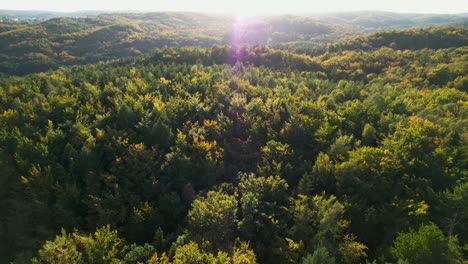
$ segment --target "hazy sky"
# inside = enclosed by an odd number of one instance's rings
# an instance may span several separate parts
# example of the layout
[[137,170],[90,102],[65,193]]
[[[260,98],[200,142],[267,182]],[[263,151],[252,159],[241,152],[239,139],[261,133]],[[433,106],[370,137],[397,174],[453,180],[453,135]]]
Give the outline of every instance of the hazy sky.
[[379,0],[268,0],[234,0],[230,1],[224,0],[162,0],[156,1],[134,0],[74,0],[70,1],[58,0],[7,0],[0,4],[0,9],[41,10],[68,11],[91,10],[123,10],[146,11],[182,11],[215,12],[242,14],[248,15],[268,13],[324,12],[335,11],[375,10],[401,12],[434,13],[459,13],[468,12],[468,1],[466,0],[390,0],[385,1]]

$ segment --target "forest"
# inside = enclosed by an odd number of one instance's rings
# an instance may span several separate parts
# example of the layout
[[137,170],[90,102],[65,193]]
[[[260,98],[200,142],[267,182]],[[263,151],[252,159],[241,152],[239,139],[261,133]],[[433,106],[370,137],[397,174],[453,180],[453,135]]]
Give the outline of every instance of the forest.
[[[87,59],[89,49],[81,49],[89,36],[99,37],[114,36],[120,44],[99,42],[96,52],[121,51],[120,45],[130,39],[136,43],[142,39],[118,36],[109,30],[130,31],[141,37],[156,21],[131,26],[119,24],[106,25],[109,18],[55,19],[73,27],[47,27],[52,21],[39,22],[2,30],[0,41],[9,41],[10,45],[1,47],[3,74],[0,79],[0,263],[195,264],[205,263],[242,264],[264,263],[335,264],[466,264],[468,252],[468,30],[460,26],[443,26],[381,31],[365,36],[351,34],[332,43],[312,45],[297,40],[299,34],[309,41],[312,35],[296,26],[292,32],[283,25],[285,43],[249,42],[245,33],[235,45],[208,37],[203,45],[165,45],[136,57],[103,53],[95,62]],[[35,63],[35,59],[17,57],[29,44],[58,50],[40,57],[44,64],[58,51],[85,61],[20,69],[11,64]],[[178,34],[205,34],[187,28],[174,30]],[[118,19],[145,19],[143,14],[122,16]],[[188,35],[183,37],[195,42],[203,39]],[[173,18],[175,25],[181,25],[180,18]],[[172,28],[170,18],[164,25]],[[25,40],[22,33],[32,37]]]
[[[365,37],[379,42],[382,37],[387,47],[393,42],[405,41],[402,46],[392,47],[399,49],[413,49],[414,40],[422,46],[435,41],[434,45],[426,48],[440,48],[441,41],[447,48],[461,43],[448,43],[454,40],[466,43],[465,39],[453,30],[438,30],[438,37],[432,36],[434,32],[416,33],[410,28],[407,34],[397,31],[393,37],[388,31],[378,32],[372,37],[366,37],[367,33],[376,31],[385,25],[391,28],[398,28],[407,25],[437,25],[446,22],[466,21],[467,17],[453,16],[442,16],[430,23],[432,17],[427,15],[413,16],[398,14],[351,13],[346,16],[329,15],[325,16],[301,16],[283,15],[245,18],[241,19],[232,16],[179,12],[159,12],[157,13],[142,13],[104,14],[79,18],[67,17],[56,17],[48,20],[32,22],[18,21],[8,21],[0,22],[0,74],[15,75],[22,75],[58,69],[60,66],[84,64],[151,53],[155,48],[192,46],[210,48],[214,45],[266,45],[281,49],[297,49],[296,52],[304,52],[303,50],[318,49],[322,52],[331,44],[341,45],[346,43],[350,49],[362,48]],[[362,37],[350,43],[345,42],[357,37]],[[416,35],[420,39],[413,39]]]
[[6,21],[0,24],[0,73],[19,75],[46,71],[64,65],[84,64],[150,53],[156,48],[193,46],[206,48],[210,48],[214,45],[251,44],[268,45],[293,43],[298,42],[309,45],[332,42],[363,34],[360,30],[347,26],[327,23],[304,17],[287,15],[242,19],[231,16],[213,15],[195,13],[175,12],[160,12],[158,13],[121,14],[103,14],[97,17],[75,18],[60,17],[38,22]]
[[404,29],[404,28],[433,26],[451,24],[466,24],[467,22],[468,13],[449,14],[411,13],[399,13],[384,11],[356,11],[352,12],[333,12],[310,14],[306,16],[325,22],[342,25],[350,26],[357,28],[368,30]]

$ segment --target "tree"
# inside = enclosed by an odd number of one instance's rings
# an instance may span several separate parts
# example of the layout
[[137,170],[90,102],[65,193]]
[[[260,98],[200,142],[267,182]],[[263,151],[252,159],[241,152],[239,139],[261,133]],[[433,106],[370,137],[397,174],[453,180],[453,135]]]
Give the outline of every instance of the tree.
[[129,264],[137,263],[139,262],[143,262],[149,259],[154,255],[155,249],[152,245],[146,244],[142,246],[139,246],[135,244],[131,244],[129,248],[123,259],[123,262]]
[[335,166],[334,162],[330,159],[329,155],[322,152],[320,152],[316,160],[311,172],[306,173],[299,182],[298,189],[301,194],[310,195],[317,194],[323,191],[330,193],[335,191]]
[[340,247],[340,252],[342,256],[343,260],[343,263],[348,264],[350,264],[357,263],[361,257],[367,257],[366,251],[368,248],[364,245],[356,241],[357,237],[355,235],[351,234],[352,235],[346,234],[343,239],[343,242]]
[[423,224],[417,230],[410,228],[408,232],[404,233],[405,232],[398,233],[398,235],[394,241],[391,250],[392,253],[395,257],[408,260],[411,264],[424,264],[449,263],[449,260],[447,256],[448,249],[448,241],[440,229],[433,223]]
[[234,251],[232,259],[232,264],[255,264],[257,263],[256,258],[256,256],[253,250],[249,248],[249,243],[247,242],[240,242],[240,244],[234,248]]
[[[449,156],[453,156],[449,143],[449,138],[446,136],[448,131],[444,127],[419,117],[411,116],[407,123],[400,124],[395,132],[383,141],[383,147],[389,150],[395,154],[398,163],[404,168],[402,172],[414,179],[430,179],[433,184],[430,186],[436,190],[443,190],[455,180],[455,177],[448,177],[452,160]],[[417,186],[422,184],[416,180],[408,183],[415,189],[420,188],[429,188],[429,186]]]
[[87,236],[80,235],[76,229],[72,234],[67,234],[63,228],[60,235],[57,235],[54,241],[46,241],[42,249],[40,249],[38,258],[33,258],[33,263],[42,264],[57,264],[74,263],[78,264],[83,263],[92,263],[101,264],[118,263],[126,248],[124,240],[117,236],[117,231],[110,230],[110,226],[106,225],[96,230],[94,234]]
[[440,64],[437,68],[430,71],[427,75],[428,80],[433,84],[438,85],[443,85],[447,83],[450,79],[451,75],[450,69],[449,69],[448,65]]
[[259,174],[263,176],[275,175],[282,176],[282,178],[289,179],[291,178],[291,174],[292,166],[290,162],[292,159],[294,153],[288,144],[283,144],[273,140],[269,140],[265,146],[261,148],[262,155],[261,160],[259,167]]
[[315,248],[324,247],[333,254],[337,254],[336,250],[341,242],[341,235],[348,223],[343,217],[344,211],[344,206],[337,200],[335,196],[331,196],[328,198],[323,194],[310,197],[311,196],[300,195],[295,199],[291,199],[291,204],[289,211],[292,218],[292,225],[288,233],[291,238],[296,241],[303,241],[305,246],[305,250],[309,251]]
[[348,151],[352,150],[354,146],[353,145],[354,137],[353,135],[349,136],[348,135],[344,135],[337,138],[330,146],[328,153],[331,157],[339,159],[343,159],[348,156]]
[[334,264],[335,262],[335,258],[329,255],[329,253],[326,248],[322,247],[320,247],[315,250],[313,254],[308,254],[303,258],[302,263],[303,264]]
[[370,124],[366,124],[364,127],[362,134],[362,144],[368,146],[373,146],[376,142],[376,136],[377,132],[375,128],[371,125]]
[[124,240],[118,237],[116,230],[112,231],[109,225],[106,225],[96,230],[96,232],[88,237],[83,239],[81,243],[82,243],[85,248],[87,259],[89,263],[103,264],[107,264],[122,257],[125,248],[125,244]]
[[212,263],[219,264],[230,263],[231,261],[227,254],[223,252],[219,251],[215,257],[212,253],[208,253],[201,249],[197,243],[192,241],[184,245],[177,247],[174,254],[173,260],[173,264],[214,264]]
[[262,261],[266,259],[273,261],[278,261],[277,259],[273,260],[273,251],[275,243],[283,237],[287,216],[286,206],[288,201],[287,196],[287,191],[288,185],[284,180],[277,176],[275,177],[271,176],[267,178],[263,177],[256,177],[252,174],[242,176],[237,189],[236,194],[239,200],[240,208],[240,217],[238,225],[241,239],[245,241],[252,241],[252,245],[259,258]]
[[38,264],[80,264],[84,262],[83,253],[79,249],[79,240],[77,241],[77,233],[67,234],[63,228],[60,235],[57,235],[53,241],[46,241],[42,249],[39,250],[39,254],[38,258],[34,258],[31,262]]
[[188,226],[192,236],[197,242],[210,241],[212,244],[214,249],[219,249],[228,250],[232,245],[237,228],[237,222],[236,217],[238,204],[237,201],[233,195],[229,195],[220,191],[209,191],[205,197],[199,197],[192,202],[192,207],[188,213],[187,217],[188,221]]

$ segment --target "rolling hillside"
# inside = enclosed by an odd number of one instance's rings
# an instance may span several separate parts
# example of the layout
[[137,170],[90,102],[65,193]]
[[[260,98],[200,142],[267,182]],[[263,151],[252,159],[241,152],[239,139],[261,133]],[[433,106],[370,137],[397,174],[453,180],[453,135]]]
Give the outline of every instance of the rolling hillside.
[[359,31],[346,27],[320,22],[307,18],[291,16],[282,16],[245,19],[241,20],[233,17],[192,13],[143,13],[139,14],[111,14],[85,18],[54,18],[49,20],[29,23],[23,22],[0,22],[0,72],[11,74],[22,74],[45,71],[56,68],[61,65],[80,64],[137,55],[150,52],[156,48],[167,46],[187,46],[210,47],[216,44],[259,44],[263,45],[284,44],[295,42],[312,44],[333,42],[341,39],[359,34]]
[[462,24],[468,22],[468,14],[456,14],[452,15],[446,14],[415,14],[407,13],[409,14],[387,12],[371,11],[362,11],[358,12],[331,13],[311,14],[306,16],[322,21],[335,24],[351,26],[357,28],[371,31],[389,29],[400,29],[412,27],[423,27],[450,24]]

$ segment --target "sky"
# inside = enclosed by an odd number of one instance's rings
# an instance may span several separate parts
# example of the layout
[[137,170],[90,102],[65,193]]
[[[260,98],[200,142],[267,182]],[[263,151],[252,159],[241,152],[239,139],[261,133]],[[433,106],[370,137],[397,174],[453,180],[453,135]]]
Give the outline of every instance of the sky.
[[96,10],[121,11],[125,10],[132,11],[188,11],[214,13],[228,13],[244,15],[269,14],[289,13],[362,11],[365,10],[399,12],[410,13],[463,13],[468,12],[468,0],[393,0],[389,1],[375,0],[260,0],[162,0],[155,1],[141,0],[76,0],[72,1],[56,0],[15,0],[13,1],[3,1],[0,5],[0,9],[33,10],[68,11]]

